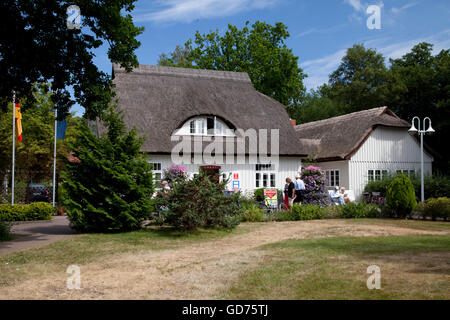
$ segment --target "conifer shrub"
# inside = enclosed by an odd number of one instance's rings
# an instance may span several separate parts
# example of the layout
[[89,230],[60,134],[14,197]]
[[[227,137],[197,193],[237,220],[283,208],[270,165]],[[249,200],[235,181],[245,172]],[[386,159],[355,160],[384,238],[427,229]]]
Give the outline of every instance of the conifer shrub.
[[396,177],[388,186],[386,192],[386,205],[396,217],[401,218],[408,216],[417,205],[414,188],[412,182],[407,176],[402,174]]
[[101,137],[94,135],[85,123],[80,124],[79,134],[70,146],[74,153],[75,161],[64,159],[65,168],[62,174],[63,183],[62,187],[63,205],[71,222],[71,226],[77,230],[87,232],[114,232],[135,230],[140,228],[142,221],[150,215],[152,205],[149,199],[153,192],[151,167],[144,155],[140,152],[144,139],[137,136],[136,129],[127,131],[120,115],[110,109],[104,117],[104,123],[107,130],[106,134]]

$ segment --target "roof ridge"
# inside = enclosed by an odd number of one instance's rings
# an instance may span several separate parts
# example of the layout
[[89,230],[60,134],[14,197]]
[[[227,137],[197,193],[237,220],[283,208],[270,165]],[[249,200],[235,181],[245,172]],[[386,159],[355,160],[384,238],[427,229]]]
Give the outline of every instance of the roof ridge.
[[[215,79],[226,80],[239,81],[251,83],[248,73],[244,72],[225,71],[204,69],[161,66],[153,65],[139,64],[139,66],[133,69],[132,73],[147,74],[160,75],[181,77],[202,78]],[[125,69],[120,67],[119,64],[113,63],[113,72],[122,73],[126,73]]]
[[338,116],[320,120],[305,123],[297,125],[294,127],[296,131],[297,130],[302,129],[299,127],[303,127],[311,126],[320,125],[324,124],[328,122],[335,122],[335,121],[344,119],[349,118],[356,115],[359,115],[367,113],[371,113],[377,111],[381,111],[376,115],[379,116],[385,113],[388,109],[387,105],[382,107],[379,107],[370,109],[362,110]]

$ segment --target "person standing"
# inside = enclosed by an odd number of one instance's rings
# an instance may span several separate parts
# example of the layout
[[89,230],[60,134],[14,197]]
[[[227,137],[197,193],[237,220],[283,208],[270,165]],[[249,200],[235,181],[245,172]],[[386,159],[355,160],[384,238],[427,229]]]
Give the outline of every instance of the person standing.
[[296,197],[295,198],[294,203],[302,203],[305,190],[305,185],[299,174],[298,175],[297,173],[295,183],[294,181],[295,193]]
[[289,210],[292,204],[293,199],[295,195],[295,188],[293,183],[291,179],[290,178],[286,178],[286,183],[284,189],[284,203],[286,210]]

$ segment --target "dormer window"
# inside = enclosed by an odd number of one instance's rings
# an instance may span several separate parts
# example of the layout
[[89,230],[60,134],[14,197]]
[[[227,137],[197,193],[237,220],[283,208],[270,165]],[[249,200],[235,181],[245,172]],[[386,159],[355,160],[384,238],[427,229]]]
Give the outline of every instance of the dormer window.
[[177,131],[176,135],[198,135],[221,136],[230,136],[235,135],[230,129],[225,123],[225,122],[219,119],[215,116],[205,116],[203,117],[197,117],[189,120]]

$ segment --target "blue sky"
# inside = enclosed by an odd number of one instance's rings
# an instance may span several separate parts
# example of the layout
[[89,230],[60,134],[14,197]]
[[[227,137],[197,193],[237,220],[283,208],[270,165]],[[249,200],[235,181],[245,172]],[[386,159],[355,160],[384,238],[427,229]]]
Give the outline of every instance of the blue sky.
[[[251,23],[258,20],[273,24],[280,21],[287,25],[291,37],[286,41],[288,46],[299,59],[299,65],[308,76],[304,82],[308,89],[313,89],[326,82],[330,73],[337,68],[347,48],[356,43],[364,43],[366,47],[375,48],[387,58],[397,58],[408,52],[415,44],[424,41],[434,44],[435,53],[450,48],[450,1],[445,0],[315,0],[294,1],[294,0],[163,0],[153,1],[139,0],[132,14],[136,25],[145,27],[144,33],[137,38],[142,44],[136,53],[141,64],[156,64],[159,54],[171,52],[177,44],[183,44],[199,30],[202,34],[217,29],[222,33],[231,24],[242,27],[248,19]],[[366,22],[370,15],[365,12],[370,4],[381,7],[381,29],[368,29]],[[106,54],[106,46],[96,50],[95,64],[102,70],[111,73],[111,65]],[[75,105],[73,109],[80,113],[84,109]]]

